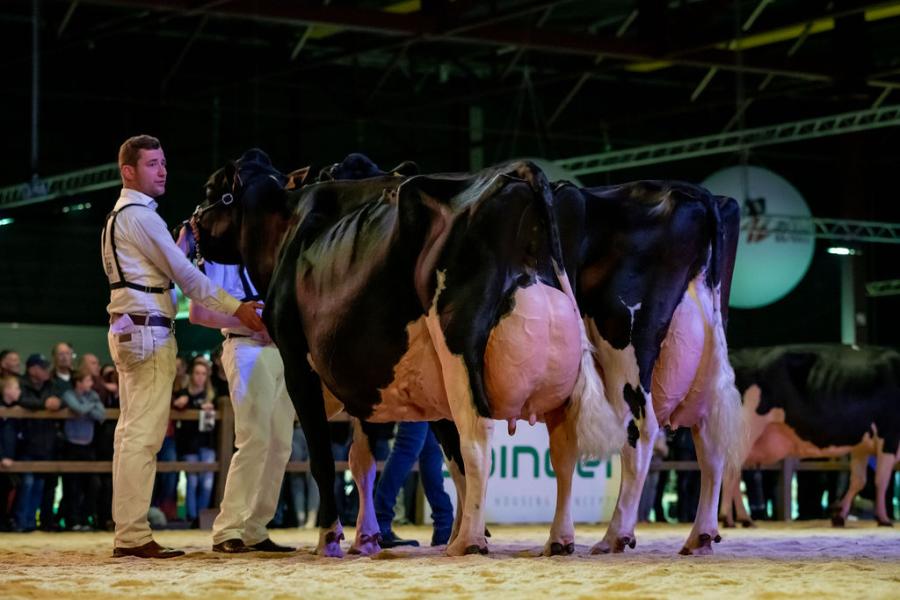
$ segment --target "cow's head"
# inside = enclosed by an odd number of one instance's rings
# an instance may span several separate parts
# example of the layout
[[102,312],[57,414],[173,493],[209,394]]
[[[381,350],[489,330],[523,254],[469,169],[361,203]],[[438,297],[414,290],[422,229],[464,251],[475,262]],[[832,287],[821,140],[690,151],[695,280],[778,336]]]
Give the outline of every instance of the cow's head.
[[250,149],[236,161],[230,161],[211,175],[204,186],[205,199],[196,209],[193,216],[194,232],[201,255],[215,262],[226,264],[242,263],[243,249],[258,242],[253,236],[263,234],[258,228],[251,226],[265,213],[285,211],[284,194],[285,177],[273,167],[267,154],[260,149]]

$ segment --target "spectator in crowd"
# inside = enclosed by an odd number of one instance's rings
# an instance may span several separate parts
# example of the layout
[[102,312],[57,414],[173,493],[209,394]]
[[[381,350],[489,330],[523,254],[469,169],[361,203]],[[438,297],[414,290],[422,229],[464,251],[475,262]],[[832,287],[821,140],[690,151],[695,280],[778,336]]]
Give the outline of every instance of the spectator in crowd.
[[[116,370],[112,364],[102,367],[98,357],[91,353],[85,353],[79,361],[79,370],[87,370],[91,375],[94,382],[92,388],[97,394],[104,408],[118,408],[118,384],[112,377],[104,377],[104,372],[114,375]],[[94,524],[96,528],[111,530],[114,525],[111,518],[112,480],[110,473],[99,473],[96,480],[97,484],[96,517]],[[94,432],[93,448],[95,459],[99,461],[112,461],[114,432],[116,424],[116,418],[108,418],[96,424]]]
[[[73,374],[71,380],[73,387],[62,394],[64,403],[77,417],[66,420],[64,424],[65,444],[64,456],[67,460],[92,461],[96,459],[93,443],[95,434],[95,425],[105,420],[105,408],[97,392],[93,390],[94,384],[93,377],[89,369],[85,368]],[[64,515],[66,528],[73,531],[91,530],[90,521],[97,522],[96,500],[99,481],[95,473],[67,473],[63,478],[64,496],[67,500]]]
[[[50,362],[41,354],[33,354],[26,360],[26,374],[22,381],[22,393],[19,405],[31,410],[41,410],[56,411],[62,407],[62,400],[56,395],[55,388],[50,378]],[[57,429],[56,421],[44,419],[22,419],[20,429],[22,438],[19,450],[19,460],[28,461],[53,460],[55,456]],[[24,473],[22,477],[15,510],[16,529],[20,531],[33,531],[36,527],[36,513],[40,509],[45,479],[33,473]],[[52,515],[42,514],[41,521],[52,521]]]
[[[175,436],[179,461],[211,463],[215,462],[215,420],[210,427],[201,412],[199,420],[178,420]],[[172,405],[177,410],[198,409],[207,413],[215,410],[215,392],[210,377],[210,365],[199,356],[191,365],[187,387],[176,393]],[[213,491],[214,473],[210,471],[199,473],[186,473],[185,511],[187,520],[195,527],[199,526],[199,514],[204,508],[209,508]]]
[[[157,507],[165,516],[167,520],[171,521],[177,519],[177,494],[178,472],[157,472],[152,499],[151,506]],[[157,462],[173,462],[177,460],[178,456],[175,439],[176,423],[169,418],[163,443],[157,455]],[[187,363],[183,356],[175,356],[176,371],[172,386],[172,400],[174,401],[177,395],[188,386]]]
[[212,368],[211,381],[217,397],[229,396],[229,387],[227,378],[227,374],[224,368],[222,361],[223,348],[220,346],[211,355]]
[[[0,472],[0,531],[11,531],[13,524],[9,511],[10,503],[16,492],[16,479],[14,474],[2,472],[2,470],[11,467],[16,457],[17,433],[17,419],[11,418],[0,418]],[[0,376],[0,394],[2,394],[2,408],[17,406],[21,394],[21,390],[18,377],[10,374]]]
[[71,346],[65,342],[59,342],[51,349],[51,362],[52,366],[51,373],[54,383],[61,388],[71,388],[71,379],[73,374],[74,352]]
[[[62,494],[60,498],[58,512],[54,512],[54,506],[56,499],[56,493],[62,479],[58,473],[43,474],[44,484],[41,505],[41,530],[56,531],[61,530],[60,521],[66,510],[65,486],[62,487]],[[62,399],[64,393],[72,388],[71,379],[73,371],[74,352],[70,344],[63,342],[58,342],[51,348],[51,381],[54,387],[54,395]],[[65,455],[66,447],[62,427],[62,421],[50,421],[56,429],[55,446],[53,451],[57,458],[65,460],[70,459]]]
[[388,548],[401,545],[419,546],[417,541],[400,539],[393,531],[394,508],[400,488],[409,476],[415,461],[419,461],[419,472],[426,497],[432,509],[433,529],[431,546],[446,545],[451,533],[454,517],[452,504],[443,487],[443,454],[438,442],[427,422],[400,422],[398,426],[393,446],[375,490],[374,499],[375,510],[382,538],[381,546]]
[[[269,527],[289,528],[301,526],[307,529],[315,528],[319,502],[319,495],[317,486],[311,474],[308,470],[304,473],[291,472],[285,473],[280,496],[276,512]],[[291,454],[289,458],[289,462],[301,462],[309,460],[309,453],[304,434],[298,422],[294,422]]]
[[1,351],[0,352],[0,377],[11,375],[18,377],[21,377],[21,364],[19,354],[13,350],[6,349]]

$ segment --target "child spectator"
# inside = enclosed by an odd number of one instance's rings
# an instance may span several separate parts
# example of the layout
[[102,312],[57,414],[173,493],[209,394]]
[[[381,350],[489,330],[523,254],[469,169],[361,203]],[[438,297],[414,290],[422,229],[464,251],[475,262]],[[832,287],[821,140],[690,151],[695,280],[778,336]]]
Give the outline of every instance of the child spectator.
[[[63,399],[65,404],[77,417],[66,420],[64,424],[65,446],[65,456],[67,460],[84,461],[93,461],[96,457],[93,445],[96,423],[102,423],[105,418],[105,408],[97,392],[93,390],[94,382],[91,372],[87,367],[73,374],[71,380],[73,388],[64,392]],[[63,478],[64,496],[67,500],[64,509],[64,515],[66,528],[73,531],[91,530],[90,520],[96,521],[96,499],[99,482],[97,475],[92,473],[66,473]]]

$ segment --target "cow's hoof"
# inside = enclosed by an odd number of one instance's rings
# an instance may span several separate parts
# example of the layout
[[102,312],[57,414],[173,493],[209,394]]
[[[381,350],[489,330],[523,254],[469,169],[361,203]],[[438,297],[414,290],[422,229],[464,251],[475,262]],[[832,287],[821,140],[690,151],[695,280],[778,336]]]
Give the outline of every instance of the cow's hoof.
[[575,547],[574,543],[571,542],[566,544],[562,544],[557,542],[551,543],[550,554],[551,556],[560,555],[571,555],[574,553]]
[[729,518],[723,517],[721,517],[720,520],[721,523],[723,528],[735,528],[736,525],[734,520]]
[[699,535],[696,543],[691,543],[690,539],[679,552],[680,555],[710,555],[713,553],[712,546],[712,542],[719,543],[722,538],[717,532],[714,536],[707,534],[701,534]]
[[636,547],[636,539],[634,536],[624,535],[616,538],[613,544],[611,544],[607,541],[603,540],[594,546],[591,551],[592,555],[600,554],[619,553],[623,553],[627,547],[633,549]]
[[749,520],[742,520],[741,523],[742,527],[746,529],[747,528],[756,528],[757,526],[755,522],[751,520],[747,519]]
[[381,551],[380,543],[381,541],[381,533],[369,534],[358,534],[354,543],[349,550],[348,553],[352,555],[359,555],[370,556],[376,554]]
[[471,539],[466,544],[464,539],[459,538],[447,546],[446,554],[449,556],[463,556],[473,554],[479,554],[486,555],[488,551],[487,543],[483,540]]
[[320,556],[335,558],[343,558],[343,552],[339,543],[344,539],[344,533],[335,531],[330,531],[319,537],[320,541],[316,549],[315,553]]
[[845,519],[841,514],[836,514],[831,517],[831,522],[833,527],[844,527],[846,523]]
[[876,519],[879,527],[893,527],[893,521],[889,520]]

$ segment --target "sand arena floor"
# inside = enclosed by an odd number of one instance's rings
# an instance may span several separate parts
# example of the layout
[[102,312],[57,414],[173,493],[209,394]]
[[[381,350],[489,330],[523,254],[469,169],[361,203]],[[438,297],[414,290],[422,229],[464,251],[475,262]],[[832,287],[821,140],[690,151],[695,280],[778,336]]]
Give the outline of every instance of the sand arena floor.
[[[437,548],[393,549],[371,558],[322,559],[311,554],[316,534],[307,530],[284,530],[272,532],[277,542],[300,544],[300,551],[287,555],[258,554],[233,557],[210,552],[208,532],[190,531],[158,532],[158,541],[189,551],[185,558],[162,561],[111,558],[110,533],[0,534],[0,598],[115,598],[142,597],[171,600],[181,598],[268,598],[375,599],[440,597],[453,598],[529,598],[751,598],[900,598],[900,529],[877,528],[873,524],[853,522],[844,530],[834,530],[824,522],[766,525],[750,530],[723,530],[724,538],[713,557],[683,557],[676,554],[689,529],[685,526],[641,525],[637,531],[638,547],[621,556],[588,556],[589,546],[603,535],[601,526],[579,526],[575,557],[537,557],[548,529],[543,526],[493,526],[492,555],[446,558]],[[399,534],[425,541],[431,536],[428,527],[400,527]]]

